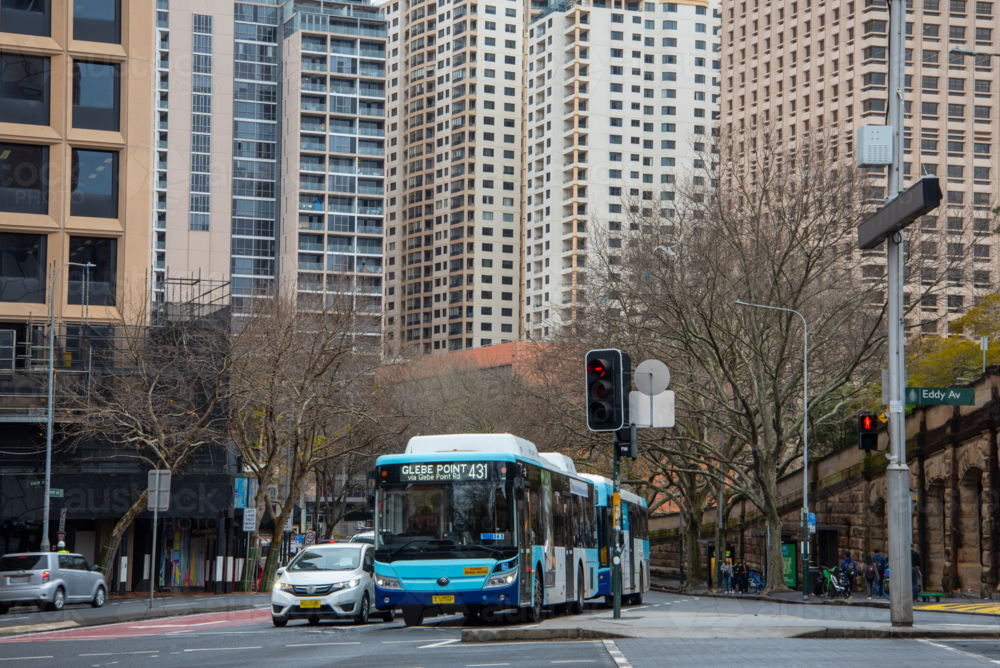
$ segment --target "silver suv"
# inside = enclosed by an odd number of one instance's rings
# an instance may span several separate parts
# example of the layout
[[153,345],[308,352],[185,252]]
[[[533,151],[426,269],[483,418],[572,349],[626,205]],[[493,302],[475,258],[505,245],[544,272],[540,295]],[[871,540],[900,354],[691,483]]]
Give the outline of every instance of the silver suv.
[[89,602],[94,608],[103,606],[107,598],[107,589],[104,579],[95,566],[90,566],[82,555],[61,553],[18,553],[0,556],[0,614],[6,614],[11,605],[18,603],[35,603],[41,610],[59,611],[68,603]]

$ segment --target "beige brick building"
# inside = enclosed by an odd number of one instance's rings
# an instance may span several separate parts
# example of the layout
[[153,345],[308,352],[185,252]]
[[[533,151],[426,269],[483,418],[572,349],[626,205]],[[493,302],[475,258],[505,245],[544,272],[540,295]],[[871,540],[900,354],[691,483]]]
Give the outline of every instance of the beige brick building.
[[[945,332],[943,322],[973,305],[978,296],[996,289],[998,278],[998,252],[991,208],[997,205],[999,110],[996,75],[1000,64],[996,59],[964,57],[948,53],[955,47],[995,53],[1000,26],[1000,8],[995,3],[970,0],[908,0],[906,14],[906,73],[905,184],[910,186],[919,175],[937,174],[947,200],[933,215],[923,218],[909,235],[908,258],[938,259],[948,267],[936,269],[927,262],[909,276],[908,286],[935,284],[933,293],[924,299],[911,324],[920,322],[924,333]],[[858,126],[884,124],[887,100],[889,12],[885,0],[723,0],[722,127],[729,130],[771,123],[785,140],[800,140],[822,131],[838,136],[838,149],[852,154]],[[884,263],[884,250],[870,253],[873,273]]]
[[[45,342],[45,323],[51,303],[57,320],[61,364],[71,366],[73,342],[81,335],[81,320],[95,327],[116,321],[118,307],[141,301],[149,270],[150,212],[153,205],[153,33],[154,13],[152,3],[95,0],[85,3],[55,0],[42,3],[4,3],[0,11],[0,288],[0,364],[5,374],[30,367]],[[24,421],[25,403],[16,408],[4,405],[0,418]],[[68,263],[92,264],[88,272]],[[49,288],[53,273],[58,275],[54,290]]]

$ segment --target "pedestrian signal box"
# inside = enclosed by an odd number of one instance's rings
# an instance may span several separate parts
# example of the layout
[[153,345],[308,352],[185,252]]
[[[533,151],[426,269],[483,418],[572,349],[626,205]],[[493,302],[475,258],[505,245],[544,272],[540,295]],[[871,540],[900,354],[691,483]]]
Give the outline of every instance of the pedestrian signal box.
[[878,448],[878,419],[876,414],[861,414],[858,419],[859,449],[867,451],[876,451]]

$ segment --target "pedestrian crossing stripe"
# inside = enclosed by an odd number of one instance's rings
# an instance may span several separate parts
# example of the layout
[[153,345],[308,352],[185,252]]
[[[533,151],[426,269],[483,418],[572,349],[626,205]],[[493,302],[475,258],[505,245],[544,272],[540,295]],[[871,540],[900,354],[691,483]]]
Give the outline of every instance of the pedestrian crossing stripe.
[[993,602],[988,603],[938,603],[926,605],[915,606],[915,609],[923,611],[969,612],[974,613],[1000,615],[1000,604]]

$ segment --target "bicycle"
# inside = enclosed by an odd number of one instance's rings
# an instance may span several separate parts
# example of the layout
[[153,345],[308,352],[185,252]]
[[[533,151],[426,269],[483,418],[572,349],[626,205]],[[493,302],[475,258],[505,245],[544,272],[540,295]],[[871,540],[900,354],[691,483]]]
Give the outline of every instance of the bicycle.
[[764,584],[754,570],[750,570],[748,573],[748,594],[755,594],[764,589]]

